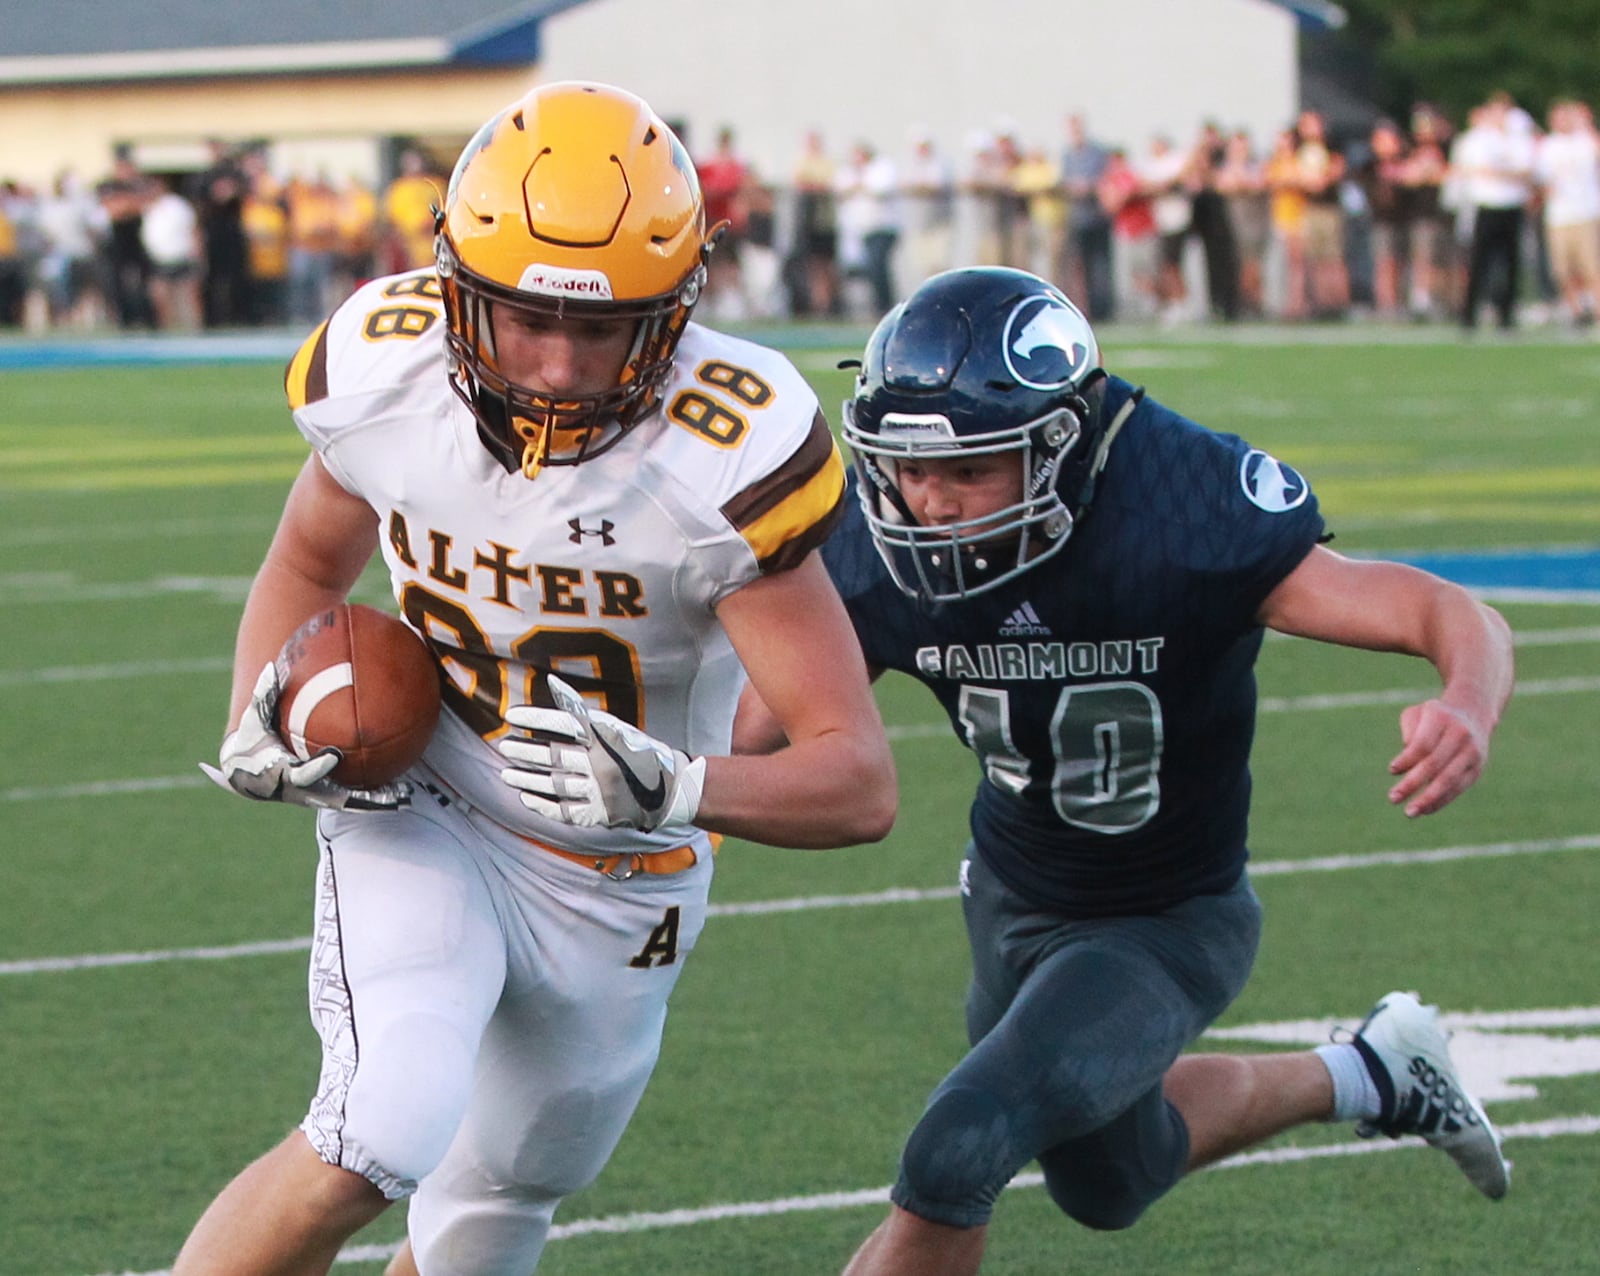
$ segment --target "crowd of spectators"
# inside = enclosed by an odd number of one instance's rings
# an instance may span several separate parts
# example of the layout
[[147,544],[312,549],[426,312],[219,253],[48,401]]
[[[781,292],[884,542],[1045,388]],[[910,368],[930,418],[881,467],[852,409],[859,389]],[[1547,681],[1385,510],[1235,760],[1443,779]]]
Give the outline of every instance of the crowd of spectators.
[[[1439,109],[1419,103],[1405,120],[1379,119],[1364,136],[1333,138],[1313,110],[1268,139],[1206,123],[1192,140],[1156,135],[1138,149],[1102,143],[1083,116],[1071,115],[1054,142],[1025,142],[1013,123],[971,133],[954,159],[925,131],[915,131],[899,158],[858,140],[836,156],[820,131],[805,133],[789,173],[761,174],[742,157],[730,127],[696,158],[710,216],[730,226],[712,261],[705,308],[717,322],[806,316],[875,319],[929,275],[958,264],[1016,265],[1058,282],[1096,321],[1327,320],[1364,315],[1475,326],[1486,312],[1504,329],[1532,316],[1588,327],[1600,294],[1600,138],[1587,104],[1565,99],[1550,105],[1544,127],[1504,93],[1495,93],[1457,127]],[[314,323],[359,280],[431,261],[432,213],[443,183],[418,150],[403,151],[395,178],[381,191],[319,175],[275,178],[261,146],[215,147],[209,168],[182,176],[144,174],[126,153],[94,188],[65,172],[43,193],[0,182],[0,326],[191,328]]]
[[[1419,103],[1404,121],[1379,119],[1364,136],[1332,138],[1318,112],[1308,110],[1270,139],[1208,123],[1186,142],[1158,134],[1137,150],[1098,141],[1084,117],[1071,115],[1056,146],[1025,142],[1012,124],[969,135],[963,155],[949,159],[927,133],[916,132],[899,162],[860,142],[835,161],[819,133],[808,133],[787,179],[771,181],[738,159],[731,132],[723,130],[715,159],[722,208],[732,224],[707,306],[723,320],[791,314],[874,318],[933,272],[960,264],[1012,265],[1057,281],[1096,321],[1333,320],[1360,316],[1475,326],[1487,307],[1506,329],[1523,316],[1583,326],[1593,324],[1600,281],[1600,140],[1587,104],[1565,99],[1550,106],[1545,127],[1503,93],[1495,93],[1458,128],[1436,107]],[[736,197],[727,197],[733,171],[740,172]]]
[[444,182],[418,150],[402,152],[395,178],[380,192],[352,178],[335,183],[325,172],[279,179],[268,168],[265,145],[232,146],[213,141],[208,166],[191,173],[146,173],[126,150],[115,154],[111,173],[92,187],[73,171],[62,171],[46,191],[34,191],[14,181],[0,182],[0,328],[187,330],[315,324],[358,282],[376,275],[432,263],[433,206],[442,197]]

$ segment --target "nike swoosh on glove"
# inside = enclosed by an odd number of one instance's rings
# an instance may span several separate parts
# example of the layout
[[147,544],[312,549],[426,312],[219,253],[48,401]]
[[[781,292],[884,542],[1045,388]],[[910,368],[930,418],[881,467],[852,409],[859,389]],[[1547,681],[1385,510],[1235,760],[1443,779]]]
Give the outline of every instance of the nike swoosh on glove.
[[547,680],[557,707],[551,710],[528,705],[512,707],[506,714],[507,723],[528,735],[503,738],[497,747],[510,764],[500,773],[504,782],[518,790],[522,802],[536,813],[580,827],[630,828],[646,832],[665,825],[691,825],[702,794],[705,759],[691,757],[608,713],[591,707],[561,678],[551,674]]
[[326,747],[304,760],[290,751],[276,729],[277,711],[281,688],[275,663],[268,663],[256,680],[250,704],[237,727],[222,740],[218,768],[201,763],[201,770],[220,786],[251,799],[338,810],[393,810],[410,802],[411,787],[405,780],[369,789],[350,789],[327,778],[343,757],[336,748]]

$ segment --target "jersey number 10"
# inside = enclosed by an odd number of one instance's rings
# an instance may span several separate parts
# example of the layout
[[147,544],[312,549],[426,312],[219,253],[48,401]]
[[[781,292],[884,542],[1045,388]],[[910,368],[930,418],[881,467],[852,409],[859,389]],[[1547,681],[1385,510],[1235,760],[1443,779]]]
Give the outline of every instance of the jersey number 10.
[[[1050,720],[1050,740],[1055,764],[1050,781],[1051,802],[1060,818],[1070,825],[1105,834],[1129,833],[1154,817],[1160,802],[1159,774],[1164,729],[1159,701],[1148,687],[1136,682],[1105,682],[1070,686],[1061,690]],[[1031,780],[1030,760],[1015,747],[1011,721],[1010,692],[985,687],[962,686],[958,713],[969,747],[978,755],[992,784],[1012,794],[1020,794]]]

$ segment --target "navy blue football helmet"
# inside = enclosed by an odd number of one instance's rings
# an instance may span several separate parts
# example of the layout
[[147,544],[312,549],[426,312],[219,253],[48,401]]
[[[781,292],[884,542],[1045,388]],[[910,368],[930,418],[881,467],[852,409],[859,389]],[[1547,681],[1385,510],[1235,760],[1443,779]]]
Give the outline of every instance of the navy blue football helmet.
[[[1105,376],[1096,339],[1085,316],[1053,284],[1021,270],[983,267],[953,270],[932,277],[882,319],[869,340],[852,397],[843,407],[843,431],[859,472],[859,494],[874,542],[900,589],[930,601],[949,601],[990,590],[1060,551],[1089,501],[1098,464]],[[1024,478],[1022,501],[993,516],[937,526],[918,525],[896,482],[899,461],[1015,451]]]

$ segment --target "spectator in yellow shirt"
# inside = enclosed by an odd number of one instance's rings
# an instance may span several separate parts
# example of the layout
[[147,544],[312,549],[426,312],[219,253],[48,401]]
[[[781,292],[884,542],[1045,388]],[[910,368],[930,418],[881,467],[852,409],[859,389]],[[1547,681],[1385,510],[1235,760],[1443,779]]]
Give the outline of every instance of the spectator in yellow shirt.
[[248,310],[250,323],[257,325],[279,325],[287,322],[288,240],[288,216],[282,188],[266,169],[265,160],[258,153],[245,164],[251,184],[242,209],[242,222],[246,238],[250,280]]
[[375,255],[377,208],[376,195],[369,186],[352,176],[338,188],[337,243],[334,272],[335,292],[338,297],[346,296],[362,283],[375,276]]
[[443,182],[428,173],[426,160],[421,152],[413,148],[402,152],[400,173],[385,191],[382,203],[382,260],[378,263],[383,273],[393,273],[433,265],[434,259],[435,207],[443,204]]

